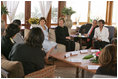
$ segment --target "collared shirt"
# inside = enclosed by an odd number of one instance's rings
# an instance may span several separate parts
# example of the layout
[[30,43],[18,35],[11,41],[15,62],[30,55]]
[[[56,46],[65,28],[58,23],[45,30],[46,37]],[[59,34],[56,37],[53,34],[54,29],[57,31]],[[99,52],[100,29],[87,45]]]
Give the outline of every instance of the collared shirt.
[[100,27],[97,27],[95,30],[94,38],[97,38],[103,40],[101,41],[109,42],[109,38],[108,40],[109,36],[109,33],[108,28],[107,28],[103,26],[102,30],[100,32]]

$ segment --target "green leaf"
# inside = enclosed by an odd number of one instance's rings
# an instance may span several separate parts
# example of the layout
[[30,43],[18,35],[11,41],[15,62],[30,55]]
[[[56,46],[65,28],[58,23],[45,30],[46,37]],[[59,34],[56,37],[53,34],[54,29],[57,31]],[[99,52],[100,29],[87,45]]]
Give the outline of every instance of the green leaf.
[[91,54],[86,56],[82,59],[89,59],[93,57],[95,57]]
[[75,13],[76,12],[72,10],[72,7],[66,8],[65,6],[62,10],[62,14],[67,15],[71,15]]
[[1,15],[4,14],[8,14],[9,13],[6,7],[2,5],[1,8]]

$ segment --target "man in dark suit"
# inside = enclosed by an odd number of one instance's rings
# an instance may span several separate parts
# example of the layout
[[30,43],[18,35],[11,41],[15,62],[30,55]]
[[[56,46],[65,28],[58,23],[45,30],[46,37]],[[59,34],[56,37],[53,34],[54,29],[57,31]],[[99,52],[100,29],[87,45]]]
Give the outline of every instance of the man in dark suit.
[[88,36],[87,43],[87,48],[85,49],[89,49],[92,45],[92,39],[94,35],[95,28],[98,27],[97,22],[97,20],[93,20],[93,23],[88,25],[89,26],[85,26],[89,28],[85,29],[87,30],[87,33],[84,34],[84,36]]

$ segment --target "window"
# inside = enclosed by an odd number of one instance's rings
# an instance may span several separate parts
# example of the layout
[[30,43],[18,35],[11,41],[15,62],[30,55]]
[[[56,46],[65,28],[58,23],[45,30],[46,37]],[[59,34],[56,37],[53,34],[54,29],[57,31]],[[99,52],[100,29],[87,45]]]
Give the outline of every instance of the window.
[[39,18],[43,15],[41,13],[39,1],[31,1],[31,17],[35,17]]
[[72,22],[78,22],[75,20],[79,19],[79,22],[87,22],[88,10],[88,1],[81,1],[83,0],[79,1],[80,0],[76,1],[72,0],[74,1],[66,1],[66,6],[68,7],[72,7],[73,10],[77,12],[73,14],[72,13],[71,20],[72,18]]
[[112,24],[116,25],[117,19],[117,8],[118,6],[116,1],[113,1],[113,13],[112,20]]
[[106,14],[106,6],[107,2],[105,1],[91,1],[91,5],[90,14],[90,19],[101,19],[105,20]]
[[[16,11],[14,19],[20,19],[22,24],[26,23],[25,22],[25,1],[19,1],[19,4]],[[7,15],[7,24],[11,23],[10,22],[9,18],[8,17]]]
[[52,5],[51,14],[51,23],[54,24],[56,23],[57,25],[58,19],[58,1],[52,1]]

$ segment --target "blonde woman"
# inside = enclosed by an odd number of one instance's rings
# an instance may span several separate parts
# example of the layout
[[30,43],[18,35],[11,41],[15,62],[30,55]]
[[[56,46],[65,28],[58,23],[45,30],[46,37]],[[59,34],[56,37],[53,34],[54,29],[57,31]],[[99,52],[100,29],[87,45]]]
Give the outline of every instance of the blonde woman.
[[66,46],[66,52],[70,51],[74,51],[75,49],[75,42],[73,41],[71,41],[71,39],[69,35],[68,28],[64,25],[65,21],[64,18],[60,18],[59,21],[59,25],[56,27],[55,32],[56,38],[56,42],[62,44]]
[[99,59],[100,67],[97,69],[96,74],[107,75],[117,76],[117,49],[115,45],[111,44],[108,45],[104,47],[104,48],[100,54]]

